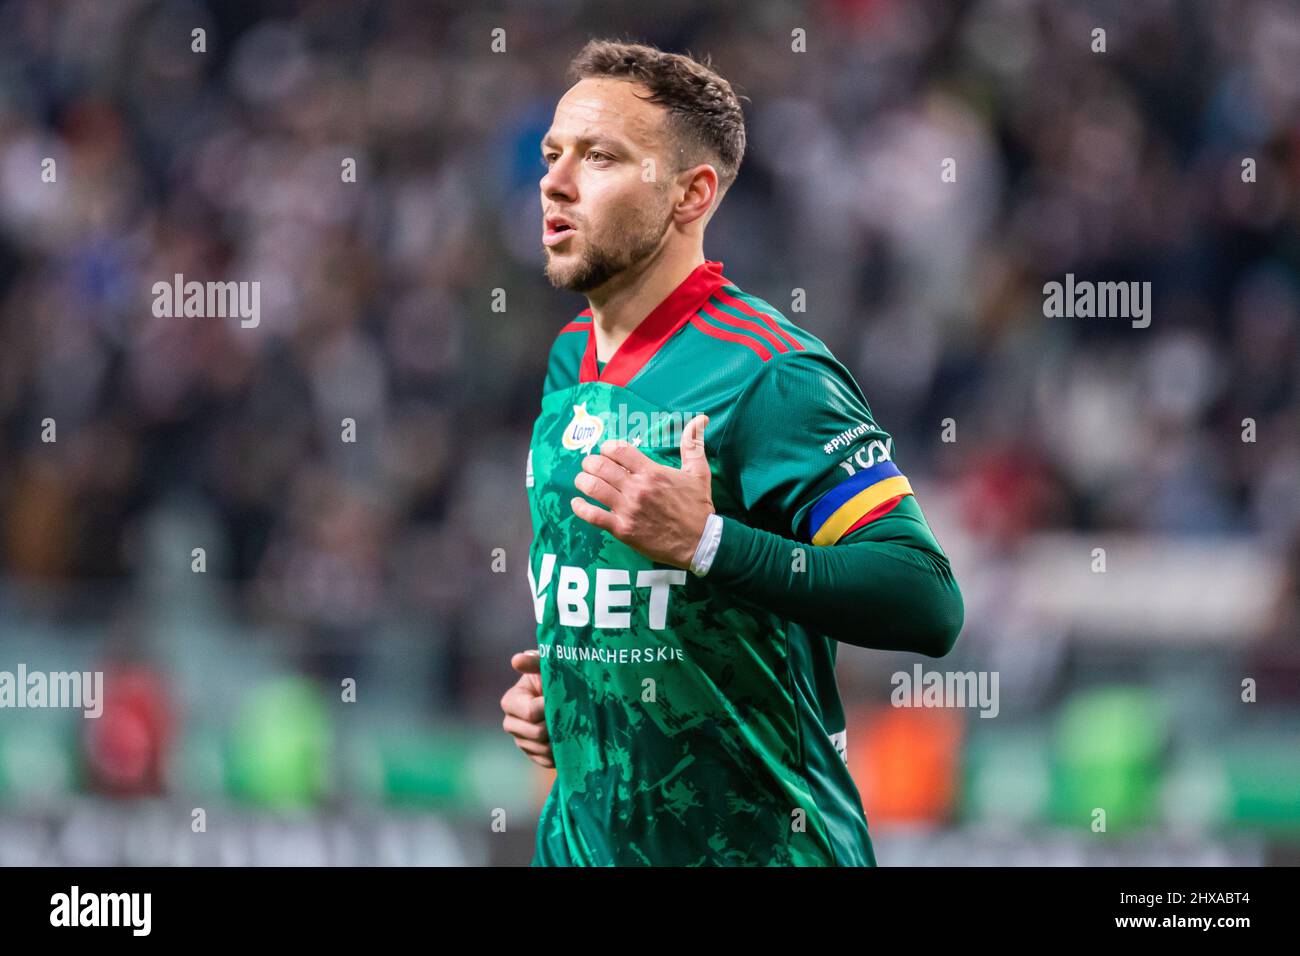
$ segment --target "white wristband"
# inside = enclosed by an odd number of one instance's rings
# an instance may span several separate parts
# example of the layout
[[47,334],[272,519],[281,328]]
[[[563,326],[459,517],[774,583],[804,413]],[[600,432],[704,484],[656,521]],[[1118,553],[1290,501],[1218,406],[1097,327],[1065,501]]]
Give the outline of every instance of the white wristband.
[[723,520],[718,514],[714,513],[709,515],[690,566],[690,571],[694,574],[701,577],[707,574],[715,558],[720,542],[723,526]]

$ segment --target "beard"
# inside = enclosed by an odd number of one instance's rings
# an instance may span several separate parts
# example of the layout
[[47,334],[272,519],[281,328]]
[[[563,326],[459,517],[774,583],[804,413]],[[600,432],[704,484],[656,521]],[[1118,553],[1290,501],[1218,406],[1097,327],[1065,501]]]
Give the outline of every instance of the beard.
[[[611,279],[648,258],[658,249],[665,230],[667,214],[659,215],[658,209],[644,212],[636,211],[598,234],[584,233],[582,250],[576,261],[565,261],[549,253],[544,272],[554,288],[585,294],[602,286]],[[605,241],[605,233],[612,235],[612,240]]]

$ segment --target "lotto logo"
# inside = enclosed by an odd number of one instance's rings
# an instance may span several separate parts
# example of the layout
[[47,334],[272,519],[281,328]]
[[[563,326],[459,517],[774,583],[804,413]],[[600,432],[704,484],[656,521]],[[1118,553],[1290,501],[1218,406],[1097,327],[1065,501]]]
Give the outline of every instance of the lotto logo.
[[589,453],[604,431],[604,423],[601,418],[588,412],[585,402],[573,406],[574,416],[566,428],[562,436],[562,446],[569,450],[581,450],[585,453]]

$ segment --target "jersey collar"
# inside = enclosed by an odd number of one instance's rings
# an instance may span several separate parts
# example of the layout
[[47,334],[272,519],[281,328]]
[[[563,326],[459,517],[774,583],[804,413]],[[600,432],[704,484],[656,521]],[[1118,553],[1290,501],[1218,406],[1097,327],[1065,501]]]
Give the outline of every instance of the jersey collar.
[[637,374],[670,337],[678,331],[718,289],[728,282],[722,275],[723,263],[707,260],[689,274],[669,295],[636,326],[599,373],[596,364],[596,339],[593,319],[579,373],[579,382],[602,382],[623,387]]

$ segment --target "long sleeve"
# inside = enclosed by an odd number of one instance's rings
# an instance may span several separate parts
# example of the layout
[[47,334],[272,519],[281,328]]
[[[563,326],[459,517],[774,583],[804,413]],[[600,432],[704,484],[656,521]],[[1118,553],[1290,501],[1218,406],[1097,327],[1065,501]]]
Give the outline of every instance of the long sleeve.
[[906,497],[892,513],[863,527],[831,546],[815,546],[724,518],[721,538],[707,579],[779,615],[842,642],[868,648],[915,652],[939,658],[951,651],[963,624],[964,604],[948,560],[933,542],[919,509]]
[[892,438],[876,422],[862,392],[846,369],[829,354],[802,351],[781,355],[767,363],[739,399],[725,427],[720,450],[721,471],[739,507],[723,517],[721,534],[707,578],[770,611],[841,642],[867,648],[912,651],[939,658],[951,651],[963,623],[964,606],[950,563],[927,523],[910,484],[895,460]]

